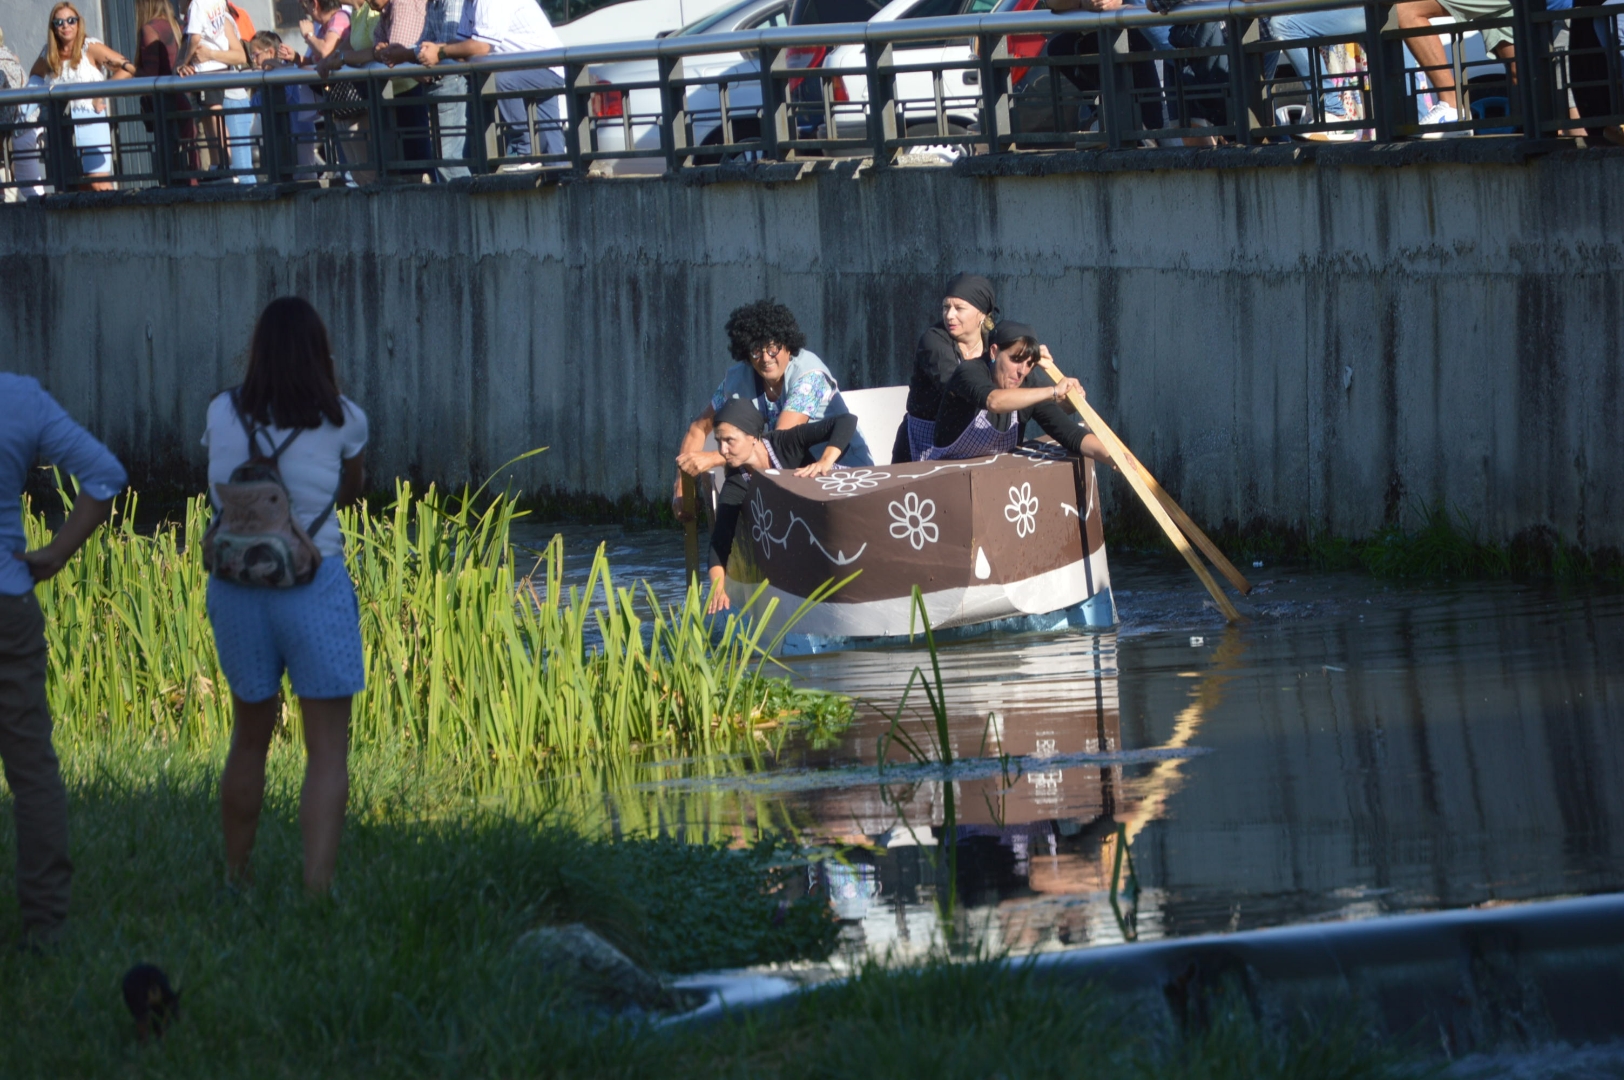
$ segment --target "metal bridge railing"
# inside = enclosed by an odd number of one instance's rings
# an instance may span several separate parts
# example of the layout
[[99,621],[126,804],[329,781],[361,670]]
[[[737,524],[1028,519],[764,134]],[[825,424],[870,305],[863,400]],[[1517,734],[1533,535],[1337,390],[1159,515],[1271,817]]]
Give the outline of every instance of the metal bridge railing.
[[[293,68],[0,91],[0,138],[8,197],[97,185],[127,189],[227,182],[316,183],[417,182],[437,168],[466,167],[472,174],[557,167],[581,171],[600,161],[676,170],[734,160],[780,161],[816,156],[864,156],[880,164],[922,149],[946,160],[962,154],[1315,139],[1382,143],[1422,137],[1511,135],[1539,139],[1624,125],[1624,2],[1551,11],[1544,0],[1511,0],[1502,15],[1400,30],[1389,0],[1352,5],[1343,0],[1233,0],[1182,4],[1165,13],[1130,7],[1103,14],[1037,11],[876,23],[791,27],[489,57],[472,62],[341,70],[328,77]],[[442,131],[436,109],[395,91],[444,74],[468,74],[465,127]],[[1356,33],[1281,41],[1270,34],[1275,17],[1333,9],[1364,12]],[[554,89],[503,89],[500,74],[545,68],[562,76]],[[1446,43],[1447,64],[1424,73],[1408,45],[1424,35]],[[1440,84],[1458,87],[1457,120],[1423,125]],[[1516,52],[1510,63],[1480,47],[1490,30],[1508,32]],[[229,90],[222,108],[202,104],[205,90]],[[1284,51],[1308,57],[1305,72],[1291,69]],[[345,81],[361,88],[360,99],[329,90]]]

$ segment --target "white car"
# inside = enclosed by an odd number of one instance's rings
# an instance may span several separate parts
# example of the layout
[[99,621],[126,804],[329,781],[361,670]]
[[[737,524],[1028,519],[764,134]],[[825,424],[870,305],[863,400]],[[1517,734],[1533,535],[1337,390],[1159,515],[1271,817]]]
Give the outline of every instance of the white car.
[[[965,135],[978,124],[981,90],[971,39],[955,39],[900,43],[892,49],[893,64],[963,65],[942,68],[939,102],[932,71],[900,72],[895,77],[900,134],[921,139],[936,135]],[[835,138],[866,138],[867,80],[860,77],[804,81],[800,100],[817,99],[827,85],[827,109],[835,121]],[[990,13],[997,5],[997,0],[894,0],[873,17],[872,23]],[[866,46],[844,45],[831,48],[817,66],[834,69],[862,69],[866,63]],[[932,145],[920,148],[949,158],[962,153],[962,146]]]
[[[607,90],[593,95],[589,104],[596,147],[598,151],[648,150],[652,157],[614,160],[611,170],[617,173],[663,171],[658,123],[661,113],[659,89],[650,85],[629,91]],[[787,26],[790,0],[738,0],[674,32],[672,38]],[[732,71],[749,90],[739,105],[753,117],[759,113],[760,95],[754,74],[759,71],[759,62],[736,51],[683,58],[683,72],[686,77],[715,77]],[[719,127],[719,90],[713,85],[690,87],[687,99],[697,144]],[[593,66],[589,71],[594,81],[606,86],[658,82],[657,61],[643,60]]]
[[698,21],[728,5],[727,0],[618,0],[608,6],[598,8],[569,22],[558,24],[554,29],[565,47],[638,41],[642,41],[675,31],[686,24]]

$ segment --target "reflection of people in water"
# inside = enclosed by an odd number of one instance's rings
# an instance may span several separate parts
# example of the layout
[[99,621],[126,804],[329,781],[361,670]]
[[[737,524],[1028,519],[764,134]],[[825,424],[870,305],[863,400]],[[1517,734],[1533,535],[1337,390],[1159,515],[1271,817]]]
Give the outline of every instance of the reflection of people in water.
[[[779,431],[823,419],[835,402],[839,385],[830,371],[806,345],[806,337],[788,308],[767,298],[733,310],[726,325],[730,354],[734,360],[703,413],[691,423],[678,450],[683,471],[693,477],[724,464],[720,453],[703,451],[705,437],[712,432],[716,415],[729,400],[752,401],[768,425]],[[680,475],[673,495],[676,514],[684,521]]]
[[944,389],[962,362],[984,358],[993,325],[992,316],[996,309],[992,284],[980,275],[960,273],[947,283],[942,300],[942,319],[925,331],[918,341],[907,401],[906,414],[898,431],[893,451],[892,462],[917,460],[933,443],[935,421]]
[[1078,380],[1066,377],[1058,384],[1036,364],[1044,352],[1030,325],[1004,319],[994,329],[985,361],[960,363],[944,391],[934,433],[934,445],[921,455],[922,460],[960,459],[1010,452],[1020,444],[1026,421],[1035,419],[1046,433],[1069,451],[1104,462],[1110,459],[1102,443],[1062,409],[1061,403],[1069,393],[1084,393]]
[[[725,572],[740,512],[749,492],[749,481],[754,473],[775,469],[793,468],[796,476],[815,477],[828,474],[856,435],[857,418],[850,413],[767,432],[762,414],[749,399],[729,399],[715,414],[714,433],[719,453],[728,467],[728,477],[719,495],[717,516],[710,539],[709,574],[712,587],[706,613],[713,613],[730,607],[725,590]],[[685,459],[705,452],[692,450],[677,461],[686,472]],[[813,448],[827,442],[821,454],[814,455]]]

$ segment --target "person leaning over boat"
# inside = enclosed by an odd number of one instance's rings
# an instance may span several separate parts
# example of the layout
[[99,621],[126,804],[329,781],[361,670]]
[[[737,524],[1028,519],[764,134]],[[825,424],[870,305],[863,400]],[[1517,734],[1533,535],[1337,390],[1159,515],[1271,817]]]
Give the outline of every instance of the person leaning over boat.
[[1063,410],[1061,403],[1069,393],[1084,393],[1078,380],[1066,377],[1058,384],[1036,364],[1044,354],[1031,326],[1006,319],[994,328],[985,360],[960,363],[944,391],[935,428],[934,445],[923,454],[921,460],[963,459],[1012,451],[1020,444],[1026,421],[1035,419],[1046,433],[1071,452],[1109,463],[1109,455],[1099,440]]
[[934,444],[934,426],[943,391],[962,361],[984,358],[996,311],[994,290],[988,278],[961,272],[948,282],[941,303],[942,318],[922,334],[917,345],[904,419],[898,430],[892,454],[892,462],[917,461],[922,453]]
[[[714,417],[729,399],[753,403],[768,426],[781,431],[824,418],[840,387],[832,374],[817,355],[805,347],[806,338],[788,308],[768,298],[734,309],[725,326],[733,363],[702,414],[690,424],[679,448],[678,462],[682,472],[695,477],[724,464],[722,454],[703,450],[704,439],[713,431]],[[679,475],[675,486],[673,505],[679,519],[685,520]],[[851,464],[871,463],[852,459]]]
[[791,468],[799,478],[827,475],[857,435],[857,417],[847,413],[768,432],[761,412],[745,399],[737,398],[726,401],[714,416],[714,430],[719,452],[730,472],[718,499],[718,509],[709,544],[709,576],[711,584],[707,615],[730,607],[725,588],[725,572],[737,524],[754,473],[766,470]]

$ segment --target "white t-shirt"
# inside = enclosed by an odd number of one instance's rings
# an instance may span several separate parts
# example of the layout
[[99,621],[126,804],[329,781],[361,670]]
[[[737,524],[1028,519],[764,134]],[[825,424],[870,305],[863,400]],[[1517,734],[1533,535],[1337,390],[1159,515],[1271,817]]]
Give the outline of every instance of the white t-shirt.
[[495,55],[563,48],[562,42],[536,0],[466,0],[458,30],[458,37],[488,43]]
[[[214,50],[224,51],[230,47],[226,24],[232,21],[225,0],[192,0],[187,12],[185,34],[199,36],[201,45]],[[197,61],[194,66],[198,72],[209,72],[226,70],[228,66],[223,61]]]
[[[346,420],[341,428],[325,420],[319,429],[303,429],[279,459],[280,473],[291,497],[292,510],[300,525],[307,528],[334,497],[340,482],[342,463],[361,453],[368,439],[368,423],[365,413],[349,399],[340,396]],[[209,449],[208,479],[212,499],[215,485],[229,481],[232,471],[250,459],[247,435],[233,408],[229,393],[222,393],[210,402],[202,444]],[[313,538],[324,558],[343,558],[343,539],[335,512]],[[260,430],[260,452],[268,456],[291,432],[274,426]]]

